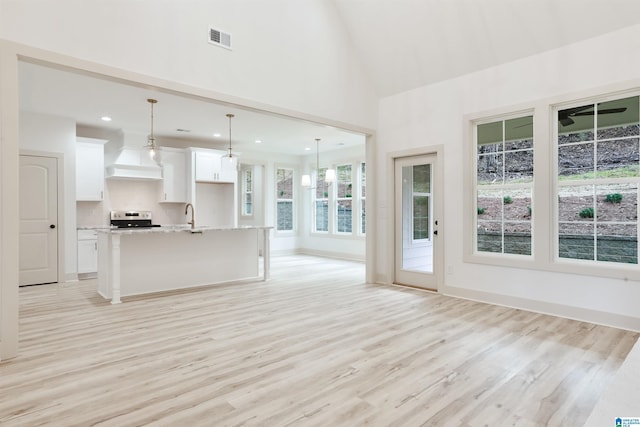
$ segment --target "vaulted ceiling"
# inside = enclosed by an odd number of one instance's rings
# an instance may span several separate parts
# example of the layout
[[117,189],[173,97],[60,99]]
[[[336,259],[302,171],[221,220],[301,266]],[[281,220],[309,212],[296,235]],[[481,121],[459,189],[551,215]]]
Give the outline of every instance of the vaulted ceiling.
[[[335,26],[343,25],[349,37],[344,41],[351,44],[378,96],[383,97],[494,66],[640,23],[640,0],[324,0],[335,6],[340,21]],[[146,97],[159,97],[156,125],[157,133],[170,138],[184,138],[188,135],[176,129],[191,130],[188,138],[209,141],[213,144],[224,145],[228,134],[225,113],[236,113],[234,139],[244,150],[267,151],[304,155],[309,153],[304,148],[313,148],[313,137],[323,138],[322,151],[364,144],[364,137],[325,126],[247,111],[235,110],[225,106],[162,94],[142,88],[95,80],[90,77],[70,74],[26,63],[21,65],[21,108],[30,111],[74,117],[79,125],[147,131],[149,124],[149,112]],[[105,114],[114,114],[114,121],[109,125],[100,122],[99,117]],[[217,140],[211,136],[214,132],[221,133]],[[257,139],[265,141],[261,146],[254,143]]]
[[354,47],[379,96],[387,96],[522,58],[607,33],[628,26],[640,24],[640,1],[636,0],[333,0],[350,36]]

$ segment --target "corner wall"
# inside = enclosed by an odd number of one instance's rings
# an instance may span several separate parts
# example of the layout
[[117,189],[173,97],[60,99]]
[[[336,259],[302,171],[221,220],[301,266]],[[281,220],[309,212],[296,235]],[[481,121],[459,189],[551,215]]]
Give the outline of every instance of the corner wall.
[[[529,104],[533,107],[538,99],[562,97],[566,94],[578,94],[613,86],[620,87],[640,77],[640,56],[631,53],[640,51],[640,25],[527,58],[382,99],[379,105],[378,143],[376,152],[379,181],[377,210],[380,220],[376,225],[376,277],[379,282],[390,282],[393,274],[388,267],[393,256],[393,236],[387,233],[394,216],[385,217],[385,206],[392,206],[387,189],[393,182],[393,171],[387,170],[387,153],[443,144],[444,190],[445,199],[442,237],[445,241],[445,284],[442,293],[632,329],[640,330],[640,314],[636,306],[640,298],[640,283],[624,280],[519,268],[467,263],[463,261],[464,221],[463,217],[465,186],[462,167],[465,147],[463,119],[465,115]],[[549,135],[540,139],[548,142]]]

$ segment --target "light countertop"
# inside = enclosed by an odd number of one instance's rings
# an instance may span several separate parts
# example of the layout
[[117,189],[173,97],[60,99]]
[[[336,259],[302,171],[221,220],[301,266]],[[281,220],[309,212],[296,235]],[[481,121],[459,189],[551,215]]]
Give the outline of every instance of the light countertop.
[[197,226],[193,229],[188,225],[171,225],[167,226],[147,228],[99,228],[95,229],[100,233],[117,234],[138,234],[161,233],[187,232],[198,233],[226,230],[249,230],[253,229],[257,230],[272,229],[272,226],[252,226],[232,227],[210,226]]

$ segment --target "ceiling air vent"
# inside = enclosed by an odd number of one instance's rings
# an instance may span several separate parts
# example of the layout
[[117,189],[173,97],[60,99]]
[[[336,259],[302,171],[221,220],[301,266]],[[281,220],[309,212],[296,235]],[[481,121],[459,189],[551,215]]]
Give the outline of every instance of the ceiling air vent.
[[231,50],[231,34],[218,30],[212,27],[209,27],[209,37],[208,42]]

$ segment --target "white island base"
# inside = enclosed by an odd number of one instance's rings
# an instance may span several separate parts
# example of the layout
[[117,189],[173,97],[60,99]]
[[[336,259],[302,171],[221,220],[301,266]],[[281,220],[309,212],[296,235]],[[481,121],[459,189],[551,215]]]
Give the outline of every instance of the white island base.
[[267,280],[269,275],[269,227],[220,229],[203,227],[195,230],[180,228],[161,228],[141,230],[106,230],[98,233],[98,292],[114,304],[121,303],[121,297],[203,286],[227,282],[259,278],[259,250],[260,234],[264,236],[262,250],[264,259],[263,280]]

